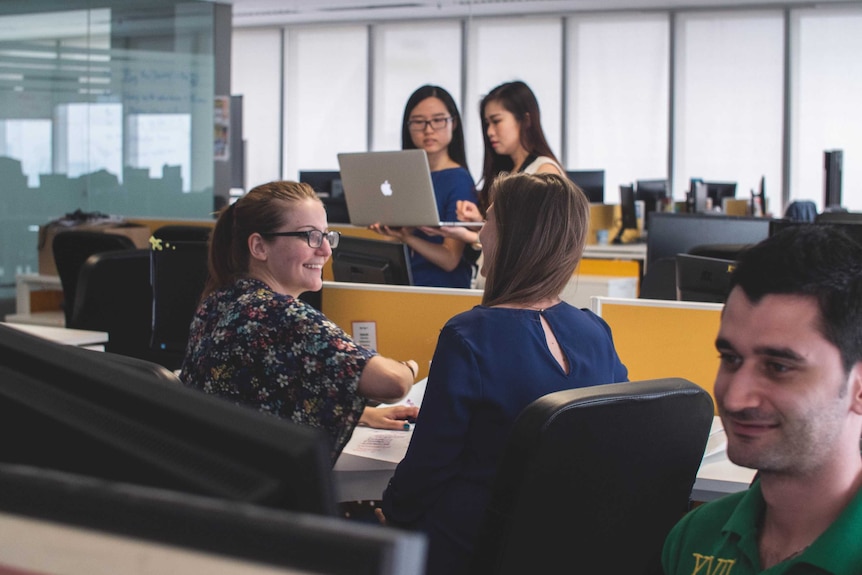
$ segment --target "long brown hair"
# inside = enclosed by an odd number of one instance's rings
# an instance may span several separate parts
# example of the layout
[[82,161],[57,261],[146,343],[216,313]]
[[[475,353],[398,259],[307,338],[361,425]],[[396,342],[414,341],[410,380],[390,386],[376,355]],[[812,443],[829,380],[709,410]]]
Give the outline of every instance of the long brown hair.
[[494,88],[481,100],[479,113],[483,132],[484,155],[482,187],[479,193],[480,208],[484,214],[490,202],[489,191],[492,182],[500,173],[513,171],[514,165],[510,156],[498,154],[490,144],[485,117],[485,108],[489,102],[497,102],[515,117],[520,126],[520,145],[531,155],[549,157],[561,165],[551,150],[541,126],[539,104],[534,94],[527,84],[521,81],[514,81],[502,84]]
[[488,272],[482,304],[490,306],[515,303],[524,304],[559,296],[574,272],[583,253],[589,225],[589,203],[584,193],[567,178],[548,173],[500,175],[489,186],[494,209],[492,215],[497,231],[497,245],[492,261],[486,263]]
[[205,298],[214,291],[229,286],[248,272],[249,260],[248,238],[253,232],[264,233],[276,231],[284,222],[286,209],[290,209],[293,204],[307,200],[320,201],[313,189],[308,184],[289,181],[275,181],[255,187],[233,204],[223,209],[220,213],[210,240],[208,266],[209,276],[201,299]]

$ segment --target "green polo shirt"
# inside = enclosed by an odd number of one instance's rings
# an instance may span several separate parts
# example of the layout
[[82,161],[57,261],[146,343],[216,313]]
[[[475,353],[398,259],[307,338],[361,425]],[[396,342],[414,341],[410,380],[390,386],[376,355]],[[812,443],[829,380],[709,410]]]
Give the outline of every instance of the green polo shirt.
[[[862,489],[857,493],[848,506],[831,526],[812,544],[799,555],[781,562],[766,570],[761,569],[757,541],[757,526],[766,506],[757,480],[747,491],[733,494],[701,506],[686,515],[671,531],[664,545],[662,560],[665,575],[748,575],[753,574],[786,575],[821,574],[848,575],[862,575]],[[817,500],[811,500],[810,505],[818,505]]]

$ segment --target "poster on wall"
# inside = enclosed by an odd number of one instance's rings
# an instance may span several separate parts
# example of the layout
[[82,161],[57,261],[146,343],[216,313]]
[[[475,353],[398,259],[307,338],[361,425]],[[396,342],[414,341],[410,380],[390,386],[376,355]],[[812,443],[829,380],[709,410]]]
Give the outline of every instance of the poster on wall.
[[216,96],[214,110],[214,160],[227,162],[230,158],[229,134],[230,130],[230,96]]

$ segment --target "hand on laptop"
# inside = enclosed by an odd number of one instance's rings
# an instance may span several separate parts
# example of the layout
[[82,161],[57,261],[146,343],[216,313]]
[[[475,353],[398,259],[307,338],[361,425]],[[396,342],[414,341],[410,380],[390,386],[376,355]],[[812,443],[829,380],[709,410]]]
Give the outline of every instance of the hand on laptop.
[[483,217],[478,207],[475,203],[465,200],[458,200],[456,206],[456,212],[457,218],[461,221],[483,222]]
[[397,239],[404,242],[408,237],[412,236],[413,230],[415,228],[410,227],[394,226],[387,226],[376,223],[369,226],[369,229],[379,234]]

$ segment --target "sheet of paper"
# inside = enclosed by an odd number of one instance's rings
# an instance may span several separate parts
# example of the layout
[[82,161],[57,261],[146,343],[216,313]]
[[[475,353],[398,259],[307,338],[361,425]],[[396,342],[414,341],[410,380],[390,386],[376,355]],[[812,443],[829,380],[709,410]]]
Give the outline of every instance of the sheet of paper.
[[427,377],[414,384],[414,385],[406,397],[397,402],[389,404],[380,404],[379,407],[385,407],[397,405],[413,405],[419,407],[421,407],[422,400],[426,389]]
[[412,429],[408,431],[397,431],[373,429],[368,427],[356,427],[350,440],[344,448],[343,453],[395,463],[400,462],[406,453],[412,434]]

